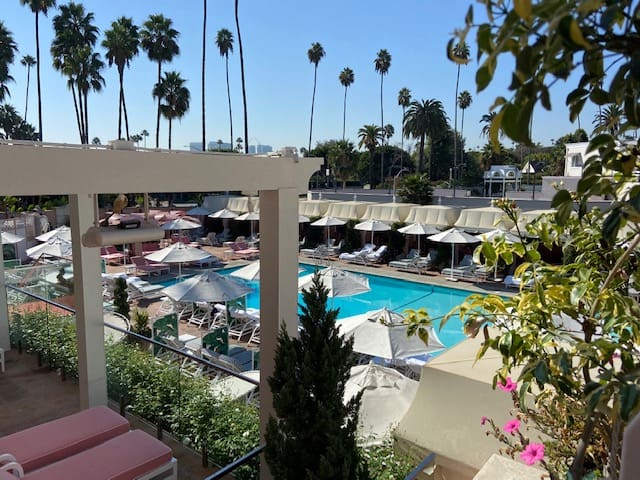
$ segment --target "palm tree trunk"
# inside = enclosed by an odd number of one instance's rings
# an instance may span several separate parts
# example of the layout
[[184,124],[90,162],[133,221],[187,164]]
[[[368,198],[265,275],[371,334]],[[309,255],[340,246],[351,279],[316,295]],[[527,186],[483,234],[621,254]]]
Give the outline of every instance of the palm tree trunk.
[[35,22],[36,44],[36,53],[37,82],[38,104],[39,134],[39,139],[41,143],[43,140],[43,135],[42,131],[43,127],[42,116],[41,86],[40,63],[40,53],[39,30],[39,16],[37,11],[35,14]]
[[312,98],[311,112],[310,123],[310,130],[309,135],[308,152],[312,151],[311,150],[312,135],[313,121],[314,107],[315,99],[316,85],[317,75],[317,64],[315,64],[314,73],[314,82]]
[[229,114],[230,124],[230,148],[233,149],[233,129],[232,110],[230,93],[229,72],[228,54],[225,55],[226,73],[226,79],[228,99]]
[[202,110],[202,152],[206,151],[206,129],[205,122],[206,124],[205,105],[205,76],[206,54],[206,36],[207,14],[207,0],[203,0],[203,24],[202,47],[202,64],[201,68],[202,94],[201,106]]
[[84,119],[85,117],[84,126],[85,140],[85,144],[89,144],[89,136],[88,115],[88,89],[83,92],[84,104]]
[[124,115],[126,136],[127,140],[130,140],[130,134],[129,127],[128,116],[125,99],[125,95],[124,88],[122,90],[122,106]]
[[170,116],[169,121],[169,130],[168,143],[168,147],[170,151],[172,147],[171,139],[172,135],[172,120]]
[[461,111],[461,146],[460,144],[461,152],[459,165],[463,166],[464,162],[464,139],[463,135],[464,123],[465,108],[462,108]]
[[384,157],[385,133],[384,126],[383,103],[383,80],[384,76],[381,72],[381,83],[380,94],[381,116],[381,127],[382,131],[381,150],[381,171],[380,184],[382,184],[384,179]]
[[375,148],[371,148],[370,151],[369,172],[369,188],[372,188],[373,184],[373,164],[374,160]]
[[[156,149],[159,148],[159,138],[160,116],[160,97],[156,100],[158,101],[157,110],[156,131]],[[161,63],[159,60],[158,65],[158,79],[157,83],[159,86],[161,79]]]
[[124,99],[123,88],[123,73],[118,66],[119,82],[119,101],[118,124],[118,139],[122,139],[122,121],[123,103]]
[[454,199],[455,197],[455,183],[456,177],[457,155],[457,126],[458,98],[459,79],[460,73],[460,64],[458,64],[457,69],[456,84],[455,88],[454,107],[454,140],[453,145],[454,149],[453,154],[453,164],[452,177],[454,185],[453,194]]
[[31,66],[29,64],[27,67],[27,82],[26,91],[25,110],[24,119],[26,123],[28,120],[27,116],[28,110],[28,100],[29,94],[30,74],[30,70]]
[[235,18],[237,33],[240,57],[241,75],[242,89],[244,113],[244,144],[245,154],[247,154],[249,150],[248,128],[246,90],[245,82],[244,61],[242,40],[241,38],[238,12],[239,0],[235,0]]
[[80,141],[82,144],[83,133],[82,135],[81,115],[80,108],[81,110],[74,86],[71,83],[70,87],[71,89],[75,112],[77,125],[80,137]]
[[401,148],[400,167],[400,171],[401,171],[403,167],[404,149],[404,128],[405,108],[403,104],[402,108],[403,116],[402,114],[401,129]]
[[425,159],[424,154],[425,139],[425,135],[424,134],[420,136],[419,151],[419,162],[418,173],[422,173],[424,169],[424,163]]
[[345,138],[345,134],[346,116],[346,107],[347,91],[348,87],[345,87],[344,99],[343,104],[343,130],[342,139],[344,142]]

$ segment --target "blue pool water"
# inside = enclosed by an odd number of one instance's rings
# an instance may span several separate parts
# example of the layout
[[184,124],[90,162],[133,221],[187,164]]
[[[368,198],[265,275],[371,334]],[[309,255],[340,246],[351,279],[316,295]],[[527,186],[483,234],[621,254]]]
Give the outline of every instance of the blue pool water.
[[[354,296],[330,299],[328,303],[330,308],[340,309],[338,319],[360,314],[372,310],[376,310],[386,307],[391,310],[402,312],[407,309],[414,309],[425,308],[434,321],[434,325],[441,341],[448,347],[455,345],[465,338],[462,329],[460,320],[456,317],[452,317],[440,331],[440,318],[456,306],[462,303],[471,292],[462,290],[401,280],[375,275],[366,275],[369,279],[371,291]],[[247,307],[259,308],[259,282],[248,282],[254,290],[247,298]],[[314,272],[314,266],[300,265],[301,269],[300,277]],[[219,272],[223,274],[231,272],[235,269],[225,269]],[[302,302],[302,297],[299,293],[298,300]]]

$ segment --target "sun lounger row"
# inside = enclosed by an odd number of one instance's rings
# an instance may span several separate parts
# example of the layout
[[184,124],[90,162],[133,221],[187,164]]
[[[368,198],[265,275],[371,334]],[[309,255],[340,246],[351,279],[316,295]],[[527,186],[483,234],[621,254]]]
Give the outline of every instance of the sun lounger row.
[[95,407],[0,438],[0,480],[14,480],[19,477],[28,480],[86,479],[99,480],[119,479],[124,480],[144,480],[154,478],[177,479],[177,462],[172,456],[171,449],[153,437],[139,430],[131,430],[127,420],[106,407]]
[[429,269],[434,265],[437,255],[437,250],[430,250],[426,257],[419,256],[418,250],[412,250],[406,258],[392,261],[387,264],[391,267],[400,270],[413,272],[421,274]]

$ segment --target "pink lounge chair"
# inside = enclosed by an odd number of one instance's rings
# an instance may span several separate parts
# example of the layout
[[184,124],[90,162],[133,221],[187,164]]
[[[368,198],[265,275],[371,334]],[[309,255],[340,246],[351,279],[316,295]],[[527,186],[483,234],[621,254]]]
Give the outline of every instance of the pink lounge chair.
[[114,263],[118,264],[123,263],[124,259],[126,259],[126,255],[120,252],[113,246],[106,246],[101,248],[100,256],[108,263]]
[[151,275],[155,273],[159,275],[170,272],[170,268],[168,264],[164,263],[156,263],[150,262],[145,258],[141,256],[135,256],[130,258],[136,269],[136,276],[140,273]]
[[152,478],[177,479],[177,462],[172,456],[172,450],[160,441],[140,430],[133,430],[113,438],[92,448],[70,456],[20,477],[26,480],[55,480],[78,479],[107,480],[148,480]]
[[129,431],[130,427],[128,421],[117,413],[104,406],[100,406],[84,410],[78,413],[58,419],[0,438],[0,453],[9,453],[21,466],[23,471],[27,473],[81,452]]

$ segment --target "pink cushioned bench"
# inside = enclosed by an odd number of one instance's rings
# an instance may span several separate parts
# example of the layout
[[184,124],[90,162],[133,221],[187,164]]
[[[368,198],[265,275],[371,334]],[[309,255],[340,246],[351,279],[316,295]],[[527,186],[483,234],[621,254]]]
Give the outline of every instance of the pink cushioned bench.
[[153,478],[171,479],[175,480],[177,476],[177,462],[173,459],[171,449],[160,441],[140,430],[133,430],[106,441],[101,444],[29,473],[24,476],[24,480],[71,480],[75,479],[108,480],[145,480]]
[[127,420],[115,412],[104,406],[98,406],[58,419],[0,438],[0,454],[7,453],[12,455],[26,473],[86,450],[129,431],[130,426]]

